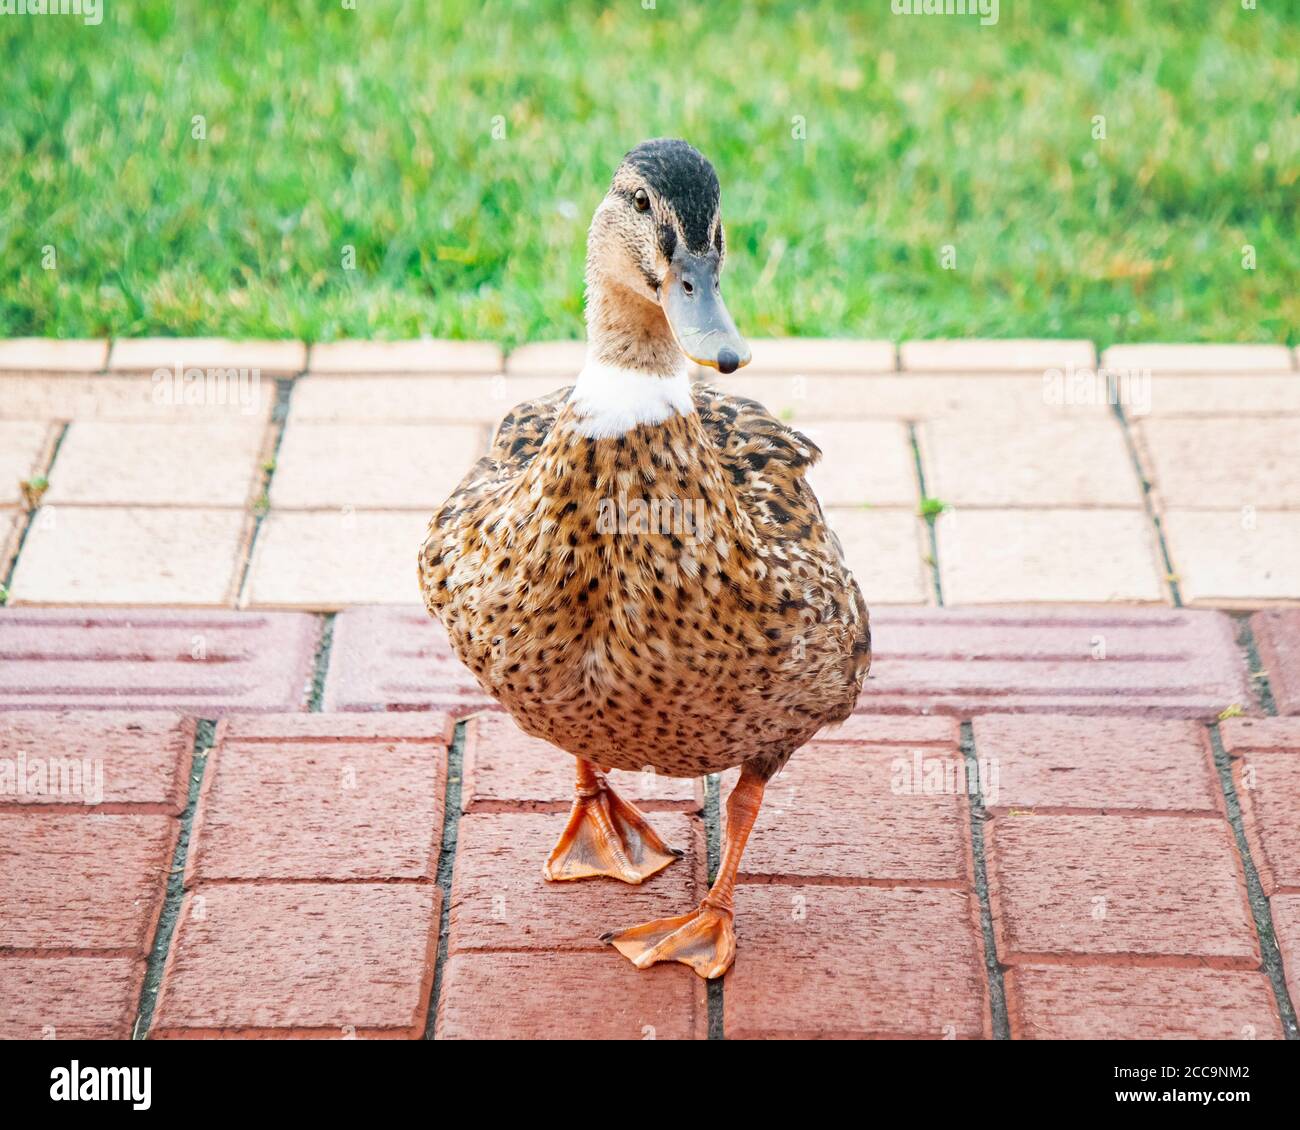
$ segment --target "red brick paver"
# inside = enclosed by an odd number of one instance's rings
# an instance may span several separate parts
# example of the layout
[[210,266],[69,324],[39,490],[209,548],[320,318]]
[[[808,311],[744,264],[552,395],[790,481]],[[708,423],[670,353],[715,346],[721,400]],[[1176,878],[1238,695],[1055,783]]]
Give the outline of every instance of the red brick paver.
[[[0,713],[0,758],[15,766],[14,789],[0,790],[0,807],[57,806],[77,811],[104,813],[128,811],[179,815],[185,803],[195,732],[194,720],[171,714],[75,711]],[[42,789],[32,793],[29,777],[34,770]]]
[[1282,958],[1288,991],[1293,1003],[1300,999],[1300,895],[1277,895],[1270,900],[1271,913]]
[[1222,742],[1233,760],[1233,778],[1252,855],[1266,895],[1281,893],[1300,894],[1300,719],[1269,718],[1249,721],[1230,719],[1221,726]]
[[442,835],[446,766],[445,717],[423,716],[430,734],[417,740],[404,733],[386,740],[384,715],[376,715],[364,740],[355,740],[353,720],[344,715],[333,734],[335,715],[299,715],[269,720],[264,737],[253,718],[240,725],[241,739],[227,734],[210,753],[187,860],[186,885],[205,880],[362,880],[433,879]]
[[159,1038],[249,1037],[416,1038],[424,1032],[435,961],[440,893],[432,884],[395,883],[379,884],[348,883],[228,884],[204,884],[186,896],[166,966],[150,1035]]
[[1173,966],[1255,969],[1260,965],[1260,952],[1246,898],[1244,877],[1227,822],[1200,817],[1044,816],[999,816],[986,825],[990,898],[1000,960],[1010,964],[1060,963],[1158,964]]
[[1012,1039],[1148,1039],[1282,1039],[1281,1023],[1271,985],[1263,973],[1200,969],[1031,966],[1008,969],[1005,986]]
[[143,958],[61,957],[0,957],[0,1039],[128,1039],[132,1036],[145,967]]
[[1252,616],[1250,622],[1263,666],[1269,677],[1269,683],[1279,712],[1290,715],[1300,715],[1300,610],[1287,609],[1260,612]]
[[436,1032],[439,1039],[704,1039],[708,1030],[706,989],[703,980],[682,967],[659,966],[642,972],[611,951],[596,953],[464,953],[453,955],[445,967]]
[[940,746],[955,746],[960,740],[960,723],[956,718],[934,715],[905,716],[882,714],[859,714],[851,716],[843,722],[825,727],[813,738],[820,745],[826,743],[869,743],[873,745]]
[[[967,767],[955,742],[947,746],[870,745],[814,742],[796,753],[779,776],[768,784],[763,804],[742,861],[741,882],[855,881],[884,886],[912,884],[965,887],[970,883],[970,838]],[[734,769],[723,776],[723,802],[738,774]]]
[[593,951],[615,960],[617,955],[599,940],[604,932],[657,918],[686,913],[695,908],[708,889],[703,822],[683,813],[655,813],[651,822],[667,842],[687,852],[684,857],[637,887],[603,879],[553,883],[543,879],[542,866],[565,825],[564,814],[528,813],[489,813],[464,816],[459,826],[451,912],[450,952],[493,951],[552,952]]
[[[325,710],[442,709],[458,714],[495,705],[451,651],[443,628],[420,608],[358,608],[341,612],[335,621],[333,645],[324,698]],[[415,558],[412,550],[412,575]]]
[[61,956],[95,952],[120,956],[146,955],[161,909],[178,830],[178,821],[159,815],[100,815],[46,811],[24,812],[0,812],[0,905],[22,909],[0,915],[0,956],[7,950]]
[[1172,719],[994,715],[977,717],[974,722],[975,749],[982,768],[988,768],[983,790],[985,806],[995,812],[1034,809],[1041,815],[1084,812],[1171,813],[1222,813],[1222,792],[1202,727],[1194,722]]
[[991,1034],[982,946],[974,900],[964,891],[784,884],[740,886],[736,898],[737,959],[725,985],[725,1027],[728,1038],[803,1037],[981,1038]]
[[[873,610],[874,668],[857,706],[863,713],[1111,713],[1210,719],[1235,703],[1250,712],[1253,702],[1231,618],[1216,612],[1128,608],[1010,607],[993,610],[893,608]],[[443,709],[459,714],[494,705],[450,651],[442,628],[421,610],[361,608],[339,614],[325,697],[326,710]]]
[[859,711],[973,713],[992,711],[1018,713],[1059,712],[1212,718],[1234,702],[1249,711],[1253,702],[1230,618],[1215,612],[1118,608],[1103,609],[1051,608],[877,610],[872,617],[875,654],[871,677],[858,704]]
[[[524,734],[507,715],[500,712],[486,712],[466,721],[463,769],[462,808],[467,812],[520,811],[567,812],[573,802],[575,760],[561,749]],[[637,773],[614,770],[609,781],[623,797],[648,811],[674,809],[699,812],[703,807],[704,795],[700,779],[673,778],[650,771]]]
[[0,710],[61,707],[189,710],[208,717],[230,711],[292,711],[304,705],[320,628],[314,617],[288,613],[179,612],[156,609],[112,611],[0,609]]

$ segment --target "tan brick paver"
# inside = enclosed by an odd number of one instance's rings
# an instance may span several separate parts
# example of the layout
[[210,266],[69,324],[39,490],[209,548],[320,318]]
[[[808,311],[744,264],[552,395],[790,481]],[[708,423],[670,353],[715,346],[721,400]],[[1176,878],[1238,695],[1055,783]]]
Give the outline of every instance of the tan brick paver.
[[581,370],[585,362],[587,350],[586,342],[570,340],[528,343],[513,350],[507,357],[505,363],[505,372],[510,375],[529,375],[561,378],[559,383],[570,383]]
[[44,507],[34,516],[11,585],[10,603],[23,604],[222,606],[232,603],[250,528],[249,516],[240,510],[94,507],[70,506]]
[[20,483],[45,472],[53,448],[56,432],[48,423],[32,421],[0,421],[0,507],[26,505]]
[[1052,510],[985,510],[963,509],[942,515],[938,521],[939,562],[945,602],[959,604],[1043,602],[1158,602],[1166,599],[1163,572],[1149,520],[1142,511],[1060,509]]
[[807,479],[824,506],[849,506],[858,505],[915,507],[918,497],[915,461],[909,435],[904,425],[895,421],[826,421],[808,425],[803,431],[822,450],[822,459],[808,472]]
[[1245,373],[1288,372],[1293,370],[1289,351],[1282,345],[1220,344],[1173,344],[1143,343],[1111,346],[1102,353],[1102,365],[1108,368],[1149,370],[1153,373]]
[[278,451],[276,470],[269,495],[273,509],[339,509],[346,506],[362,509],[416,509],[428,516],[445,501],[486,448],[487,434],[482,426],[456,425],[306,423],[291,416]]
[[900,368],[906,371],[919,371],[956,373],[1032,371],[1037,372],[1071,367],[1081,369],[1096,366],[1096,355],[1092,343],[1086,340],[1026,339],[995,340],[959,339],[954,340],[906,341],[899,346]]
[[239,420],[251,417],[267,421],[276,398],[275,382],[265,378],[222,384],[220,396],[203,396],[188,404],[184,388],[173,381],[156,382],[149,376],[56,374],[32,376],[0,373],[0,419],[55,421],[106,419],[212,422],[225,418]]
[[[740,375],[746,377],[785,373],[853,375],[893,372],[897,367],[897,352],[893,343],[888,341],[802,338],[748,339],[753,358]],[[705,371],[706,380],[719,375],[715,371]]]
[[302,342],[283,340],[240,341],[214,338],[140,338],[114,340],[108,359],[109,372],[152,373],[159,368],[182,369],[256,369],[268,377],[295,375],[305,369],[307,350]]
[[991,428],[986,420],[954,416],[924,424],[919,434],[928,493],[952,505],[963,507],[1122,507],[1136,509],[1142,505],[1141,489],[1119,423],[1113,417],[1087,412],[1064,411],[1051,417],[1010,419]]
[[831,528],[840,539],[847,563],[869,604],[924,604],[933,601],[933,589],[929,568],[925,561],[930,551],[924,524],[913,510],[827,508],[826,516]]
[[13,373],[75,372],[98,372],[105,367],[109,349],[108,340],[75,340],[30,337],[26,338],[0,339],[0,372]]
[[1151,377],[1149,403],[1145,408],[1126,407],[1130,418],[1199,417],[1218,419],[1225,417],[1262,416],[1269,418],[1300,416],[1300,374],[1218,376],[1212,375],[1155,375]]
[[237,508],[248,507],[259,491],[262,475],[260,461],[267,449],[266,429],[261,421],[252,417],[218,419],[200,423],[186,419],[166,421],[77,421],[69,426],[51,471],[46,504]]
[[1277,509],[1300,509],[1300,421],[1284,418],[1260,419],[1205,419],[1161,419],[1144,421],[1138,426],[1139,450],[1162,507],[1206,510]]
[[359,604],[410,604],[420,601],[416,567],[418,550],[427,531],[430,514],[422,511],[367,511],[344,509],[305,513],[274,511],[264,521],[256,543],[242,602],[246,607],[331,610]]
[[420,339],[404,341],[349,340],[315,344],[310,349],[308,367],[310,372],[352,374],[379,373],[500,373],[503,368],[502,351],[491,342]]
[[1184,602],[1193,606],[1228,607],[1256,607],[1268,601],[1300,601],[1300,513],[1293,511],[1260,510],[1254,513],[1238,511],[1169,510],[1163,516],[1164,534]]
[[319,376],[313,375],[295,384],[291,415],[295,421],[363,423],[372,421],[415,422],[480,423],[494,428],[515,405],[545,395],[573,382],[550,376]]

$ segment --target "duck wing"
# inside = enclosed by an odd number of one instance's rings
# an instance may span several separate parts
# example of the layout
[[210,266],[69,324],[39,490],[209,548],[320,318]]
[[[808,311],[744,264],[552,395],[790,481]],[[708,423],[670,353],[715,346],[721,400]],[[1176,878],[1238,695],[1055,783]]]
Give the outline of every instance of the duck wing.
[[470,520],[484,502],[495,495],[499,488],[517,478],[533,460],[572,391],[572,386],[566,386],[539,398],[519,404],[506,415],[497,427],[490,450],[472,466],[456,489],[435,514],[429,524],[432,532]]
[[695,406],[745,509],[759,534],[772,543],[779,543],[820,564],[824,586],[833,598],[823,614],[840,620],[850,629],[851,647],[845,667],[849,682],[859,688],[872,659],[868,608],[859,587],[845,561],[842,543],[827,524],[818,498],[806,480],[806,472],[821,458],[822,452],[811,439],[774,417],[763,405],[751,399],[726,394],[705,383],[694,387]]

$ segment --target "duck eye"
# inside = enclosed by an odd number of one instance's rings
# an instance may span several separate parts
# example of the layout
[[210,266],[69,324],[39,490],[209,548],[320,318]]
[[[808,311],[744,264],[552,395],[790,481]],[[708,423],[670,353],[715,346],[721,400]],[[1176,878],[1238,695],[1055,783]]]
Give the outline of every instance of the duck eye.
[[634,205],[639,212],[645,212],[649,210],[650,204],[650,200],[647,192],[643,189],[637,189],[634,195]]

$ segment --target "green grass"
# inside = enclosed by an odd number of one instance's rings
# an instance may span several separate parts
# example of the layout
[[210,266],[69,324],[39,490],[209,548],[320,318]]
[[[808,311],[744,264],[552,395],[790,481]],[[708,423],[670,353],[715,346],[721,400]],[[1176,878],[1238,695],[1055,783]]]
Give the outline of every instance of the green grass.
[[[1099,340],[1294,341],[1300,308],[1298,241],[1300,18],[1295,0],[1262,0],[1253,12],[1233,0],[1147,0],[1135,4],[1002,0],[1000,21],[891,15],[888,0],[853,5],[786,1],[741,5],[665,0],[647,12],[638,0],[423,4],[372,0],[222,5],[105,0],[101,27],[66,17],[0,17],[5,103],[0,113],[0,335],[211,334],[310,338],[433,335],[518,341],[579,335],[585,227],[622,152],[646,136],[686,136],[714,160],[721,178],[731,254],[725,288],[741,330],[756,336],[1083,336]],[[1242,245],[1256,248],[1257,269],[1242,269]],[[207,118],[206,141],[190,137],[196,114]],[[956,248],[956,270],[941,269],[943,245]],[[1105,115],[1107,139],[1093,140],[1093,115]],[[341,268],[344,245],[356,247],[356,270]],[[58,269],[42,268],[44,246],[54,246]],[[791,136],[796,114],[806,121],[806,139]]]

